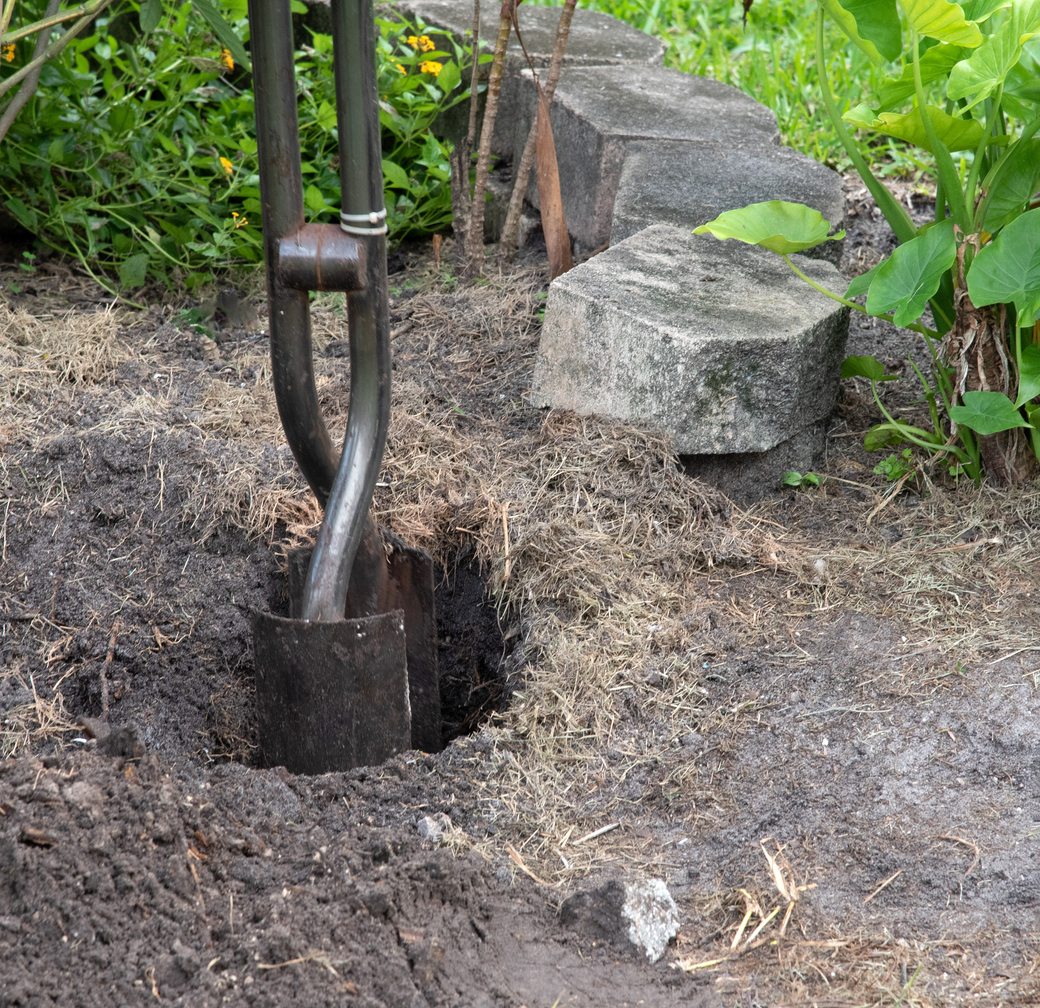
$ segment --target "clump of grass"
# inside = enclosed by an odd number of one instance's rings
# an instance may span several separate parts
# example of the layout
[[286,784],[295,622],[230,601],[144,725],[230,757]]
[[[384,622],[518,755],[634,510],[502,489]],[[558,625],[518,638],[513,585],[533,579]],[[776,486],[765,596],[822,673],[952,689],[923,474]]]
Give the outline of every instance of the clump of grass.
[[0,310],[0,347],[11,351],[5,358],[3,377],[14,381],[22,389],[44,386],[54,381],[76,385],[95,384],[109,379],[117,367],[132,356],[130,349],[118,338],[119,316],[111,310],[90,314],[70,311],[57,318],[39,318],[24,311],[13,311],[3,306]]
[[34,676],[18,668],[11,668],[0,677],[8,690],[12,685],[20,700],[4,710],[0,726],[0,758],[10,758],[37,750],[45,742],[62,742],[76,726],[66,709],[61,684],[72,673],[67,672],[50,685],[38,684]]

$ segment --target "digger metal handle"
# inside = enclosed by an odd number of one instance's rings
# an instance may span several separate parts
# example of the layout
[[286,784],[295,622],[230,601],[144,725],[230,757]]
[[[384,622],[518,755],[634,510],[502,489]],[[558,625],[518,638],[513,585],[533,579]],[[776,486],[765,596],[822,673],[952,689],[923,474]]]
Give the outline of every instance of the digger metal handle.
[[272,376],[280,418],[295,459],[323,507],[327,501],[337,470],[335,451],[320,412],[313,365],[308,291],[281,282],[277,267],[280,243],[298,234],[305,224],[290,4],[288,0],[249,0],[249,12],[264,244],[268,294]]
[[[342,619],[351,570],[361,540],[384,449],[390,411],[390,366],[385,233],[375,60],[373,11],[367,0],[332,0],[343,214],[353,219],[328,246],[340,250],[323,267],[319,256],[326,243],[318,233],[335,229],[335,225],[304,225],[299,136],[289,0],[250,0],[249,7],[269,300],[273,376],[280,417],[295,458],[326,511],[306,580],[301,615],[304,620],[329,621]],[[339,464],[320,412],[313,370],[308,294],[302,285],[347,290],[352,388],[347,432]],[[312,264],[306,233],[317,234]],[[323,285],[322,278],[336,273],[338,286]],[[355,248],[356,276],[347,262]]]

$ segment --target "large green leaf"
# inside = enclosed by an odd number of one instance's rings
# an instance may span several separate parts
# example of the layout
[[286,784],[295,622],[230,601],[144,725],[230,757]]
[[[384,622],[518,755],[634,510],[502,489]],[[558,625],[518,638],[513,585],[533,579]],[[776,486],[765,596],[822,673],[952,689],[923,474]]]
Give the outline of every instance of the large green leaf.
[[920,317],[930,299],[937,291],[943,274],[953,266],[956,258],[956,245],[951,218],[931,227],[921,235],[897,247],[888,260],[881,264],[871,283],[866,304],[867,312],[877,315],[893,312],[894,325],[904,326]]
[[961,45],[971,48],[979,46],[982,42],[982,35],[977,25],[966,20],[963,9],[959,4],[946,2],[948,0],[901,0],[900,6],[914,30],[919,34],[939,41]]
[[391,187],[407,190],[412,188],[407,174],[404,169],[394,162],[384,158],[382,161],[382,167],[386,181]]
[[985,21],[997,10],[1010,6],[1012,0],[967,0],[961,4],[966,19],[978,23]]
[[825,10],[853,42],[877,65],[897,59],[902,49],[899,17],[894,0],[823,0]]
[[[882,113],[878,115],[867,105],[861,104],[851,109],[843,116],[844,120],[857,127],[869,129],[907,141],[932,152],[920,109],[916,108],[905,114]],[[940,141],[951,151],[975,149],[982,139],[983,131],[982,125],[974,119],[961,119],[946,114],[942,109],[928,105],[928,113]]]
[[981,307],[993,304],[1014,303],[1018,313],[1018,325],[1025,326],[1032,323],[1040,314],[1040,207],[1022,214],[1005,227],[989,245],[984,246],[974,259],[967,273],[967,284],[969,295],[974,305]]
[[[1012,97],[1019,99],[1024,102],[1040,103],[1040,69],[1033,60],[1028,58],[1028,53],[1024,53],[1019,62],[1010,70],[1004,82],[1003,98],[1005,101]],[[1025,120],[1028,121],[1033,115],[1028,115]],[[1028,62],[1029,66],[1024,65]]]
[[963,405],[953,406],[949,411],[951,419],[960,426],[965,426],[981,435],[989,435],[1018,427],[1031,427],[1032,425],[1025,420],[1008,397],[1002,393],[981,391],[970,391],[963,394]]
[[148,263],[148,253],[141,252],[131,256],[119,265],[120,288],[125,289],[141,287],[145,282]]
[[1040,102],[1040,69],[1030,59],[1028,70],[1026,65],[1028,53],[1024,52],[1021,61],[1013,67],[1005,80],[1002,101],[1002,108],[1006,114],[1022,122],[1030,122],[1038,112],[1036,105]]
[[1035,138],[1026,142],[1019,141],[1010,152],[997,188],[991,194],[982,229],[993,235],[1021,214],[1040,186],[1040,139]]
[[447,93],[453,90],[461,81],[461,72],[457,63],[453,62],[446,62],[437,77],[436,83],[438,88]]
[[966,59],[956,64],[951,71],[947,87],[947,98],[958,99],[973,96],[971,106],[983,100],[1002,84],[1011,70],[1018,62],[1022,52],[1022,45],[1040,29],[1040,0],[1014,0],[999,30],[992,35]]
[[1016,406],[1021,406],[1040,395],[1040,346],[1030,343],[1023,347],[1019,361],[1019,385]]
[[[923,85],[928,84],[945,76],[953,66],[964,58],[968,51],[965,47],[947,44],[939,44],[928,49],[920,56],[920,66]],[[907,63],[899,77],[888,77],[882,80],[879,89],[880,111],[886,111],[901,105],[915,93],[914,72],[912,63]]]
[[842,379],[857,377],[863,377],[873,382],[897,380],[898,376],[894,375],[886,375],[883,364],[873,355],[865,356],[849,356],[843,361],[840,375]]
[[139,15],[139,25],[142,32],[148,33],[155,29],[160,21],[163,13],[161,0],[145,0],[140,4]]
[[830,223],[815,209],[799,204],[774,200],[754,204],[721,214],[718,218],[695,229],[694,234],[710,233],[720,240],[735,239],[750,244],[761,246],[781,254],[795,253],[817,246],[827,240],[837,240],[845,236],[844,230],[828,238]]

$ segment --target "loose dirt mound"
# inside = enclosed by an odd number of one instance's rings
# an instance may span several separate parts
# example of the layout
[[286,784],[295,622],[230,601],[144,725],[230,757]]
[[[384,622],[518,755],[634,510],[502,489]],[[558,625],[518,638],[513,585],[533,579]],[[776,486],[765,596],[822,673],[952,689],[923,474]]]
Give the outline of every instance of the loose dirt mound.
[[[858,445],[874,407],[850,384],[831,441],[822,491],[778,494],[746,511],[683,474],[666,442],[639,427],[532,410],[525,404],[545,277],[530,265],[482,284],[460,285],[419,256],[394,278],[395,411],[376,506],[382,523],[441,562],[441,651],[452,732],[478,730],[437,755],[406,754],[380,768],[308,779],[256,768],[248,606],[284,608],[283,550],[311,540],[319,514],[278,434],[262,331],[214,330],[215,341],[172,306],[133,315],[65,310],[59,281],[40,280],[2,321],[3,396],[3,745],[10,760],[0,766],[0,925],[7,1004],[209,1002],[503,1006],[703,1003],[953,1004],[982,993],[1009,1004],[1038,998],[1030,967],[1040,886],[1035,647],[1035,491],[1006,494],[920,479],[895,496]],[[676,946],[657,967],[562,930],[555,912],[566,895],[612,877],[665,878],[685,918]],[[322,297],[315,308],[322,406],[341,430],[347,412],[343,303]],[[906,333],[857,326],[849,352],[900,353]],[[420,817],[445,812],[454,825],[436,849],[415,830]],[[917,410],[909,378],[886,387],[893,409]],[[860,200],[861,248],[869,259],[870,206]]]

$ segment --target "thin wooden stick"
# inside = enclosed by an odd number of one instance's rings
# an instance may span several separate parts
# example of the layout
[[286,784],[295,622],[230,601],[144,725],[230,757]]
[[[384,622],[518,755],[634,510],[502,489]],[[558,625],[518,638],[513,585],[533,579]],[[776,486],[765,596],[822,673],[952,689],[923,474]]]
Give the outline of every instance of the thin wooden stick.
[[100,673],[102,705],[102,719],[107,722],[109,714],[109,687],[107,673],[114,659],[114,654],[119,626],[118,618],[113,624],[110,635],[107,654]]
[[499,29],[490,71],[484,117],[477,160],[475,181],[466,230],[466,264],[464,275],[471,278],[480,275],[484,262],[484,229],[485,199],[491,154],[491,147],[497,113],[505,55],[512,26],[513,0],[502,0]]
[[[500,242],[499,253],[502,262],[511,262],[516,253],[521,213],[536,153],[537,133],[537,116],[532,122],[516,174]],[[560,76],[576,0],[566,0],[561,15],[545,84],[542,89],[547,103],[551,104]]]
[[456,237],[456,253],[461,262],[465,264],[467,247],[466,234],[472,204],[469,188],[469,172],[471,165],[473,147],[476,137],[476,124],[479,107],[480,9],[480,0],[474,0],[472,47],[472,63],[470,79],[470,98],[468,130],[465,139],[457,144],[449,156],[451,171],[451,189],[453,213],[453,225]]
[[904,869],[900,869],[881,883],[874,891],[863,900],[864,905],[872,900],[876,897],[876,896],[902,873]]

